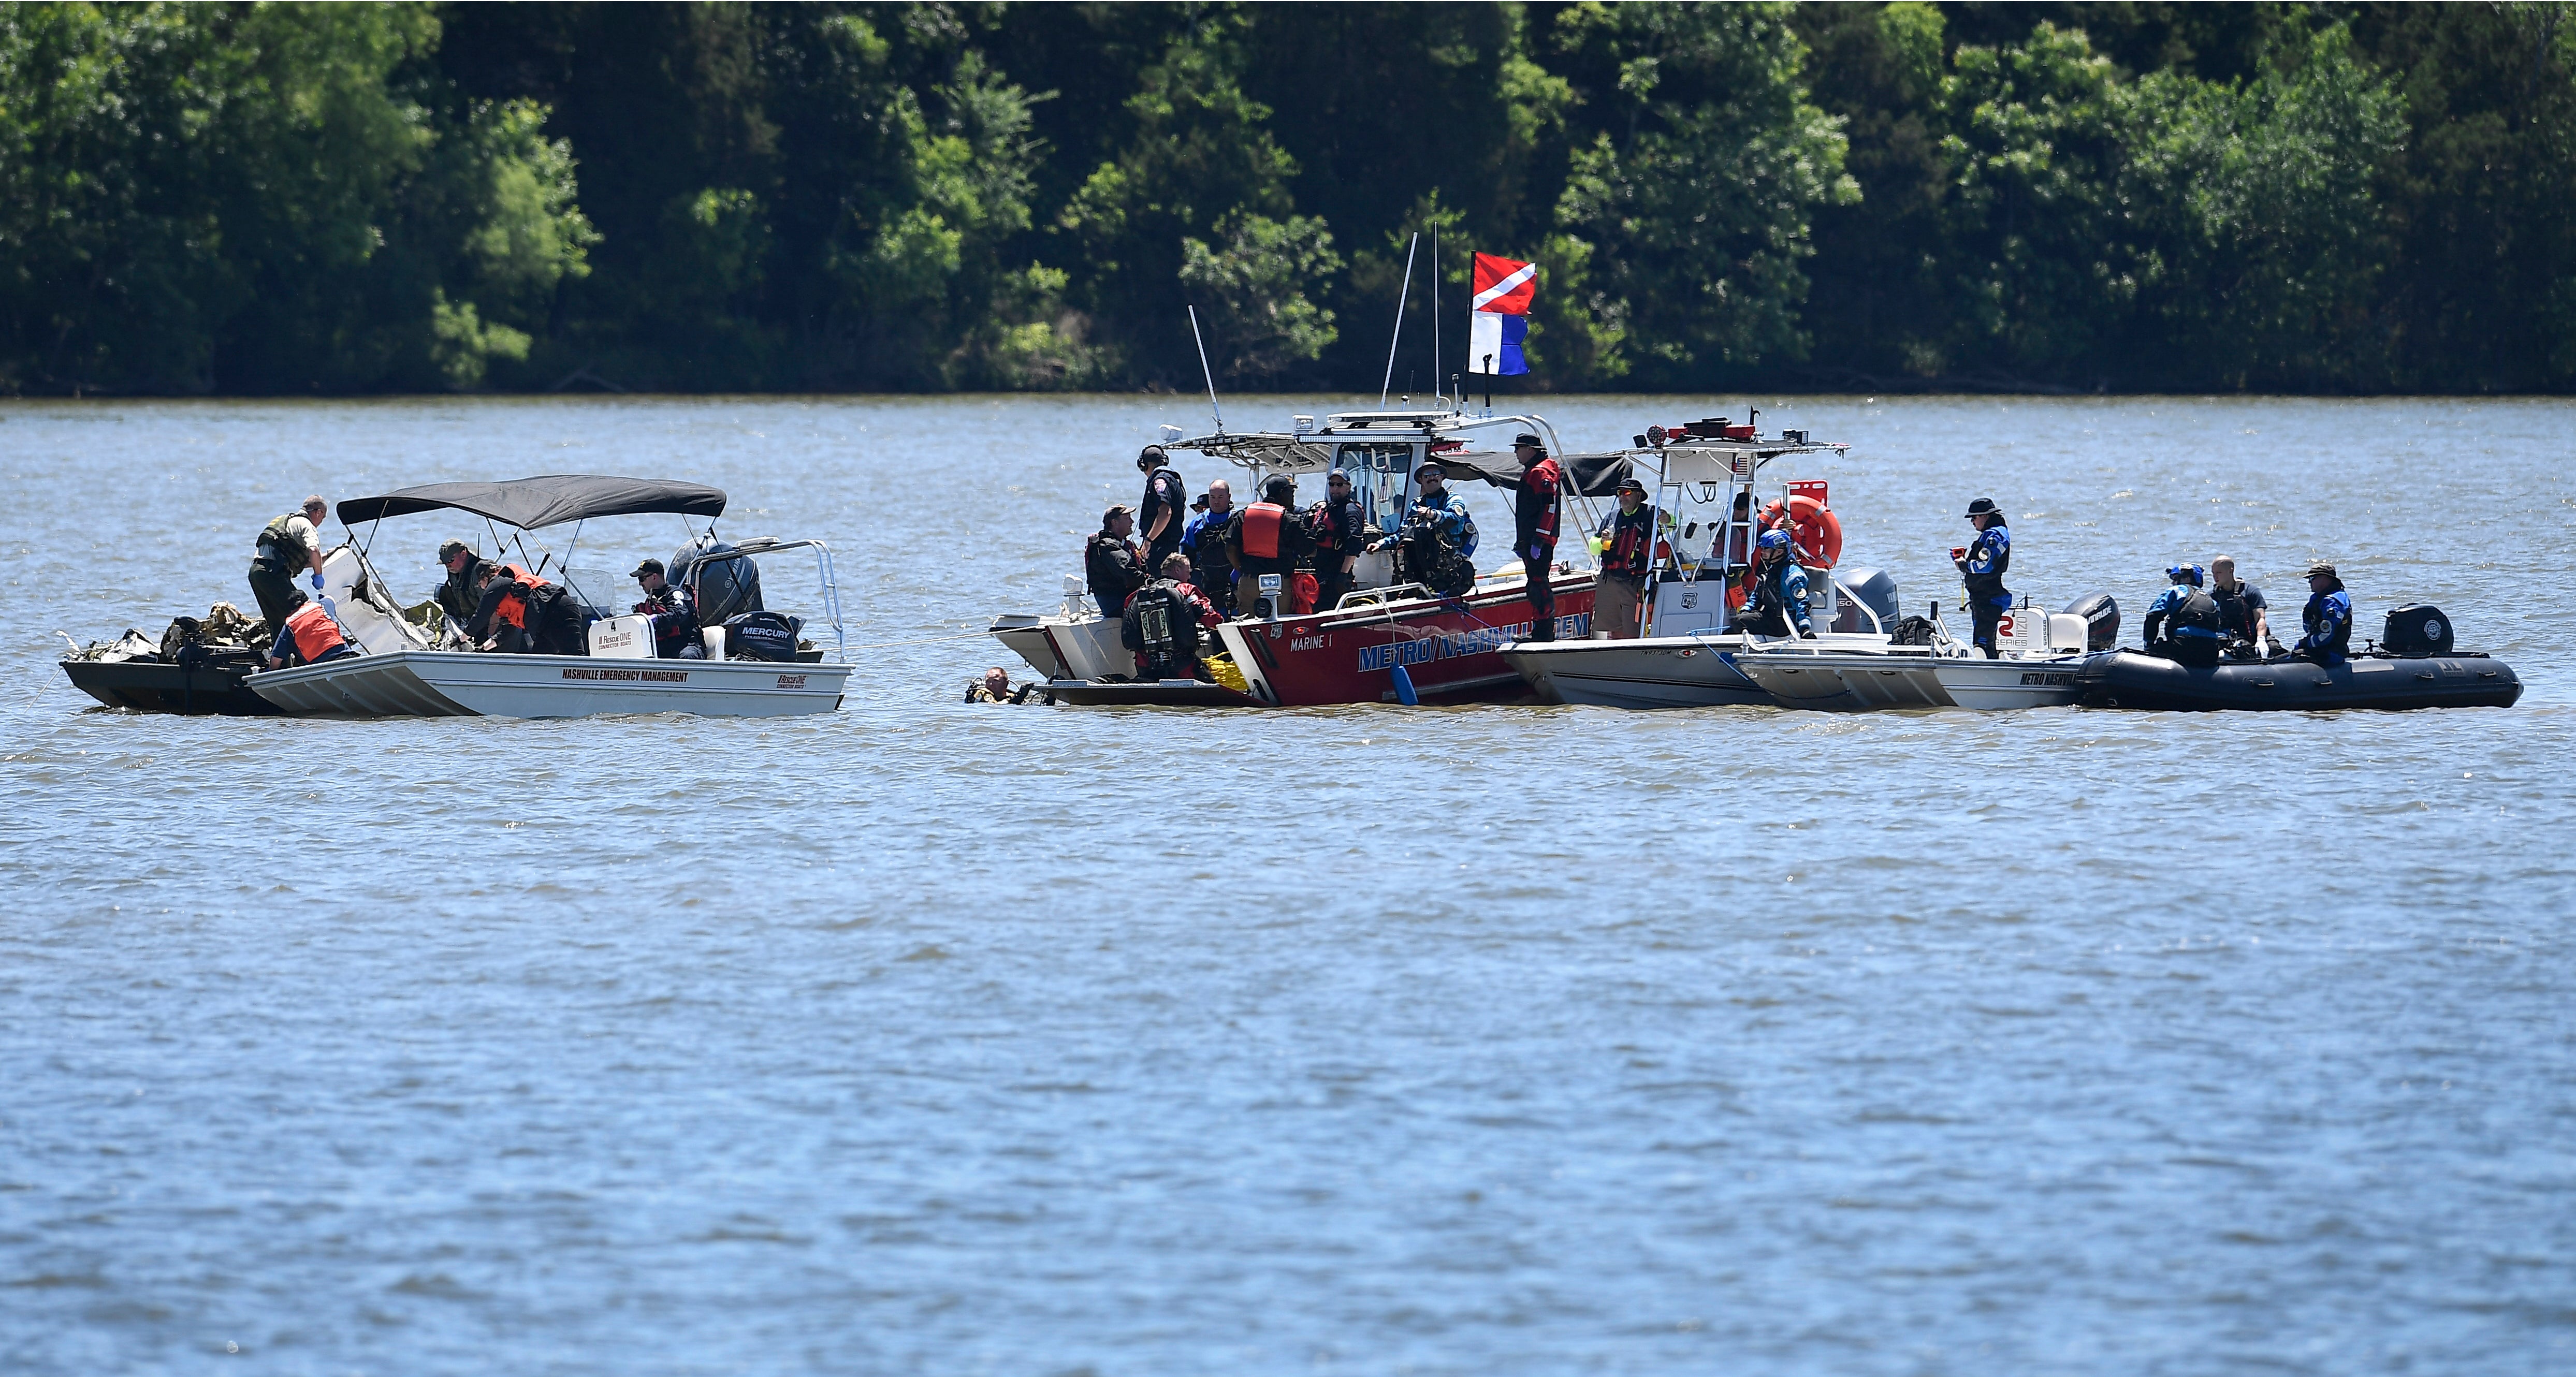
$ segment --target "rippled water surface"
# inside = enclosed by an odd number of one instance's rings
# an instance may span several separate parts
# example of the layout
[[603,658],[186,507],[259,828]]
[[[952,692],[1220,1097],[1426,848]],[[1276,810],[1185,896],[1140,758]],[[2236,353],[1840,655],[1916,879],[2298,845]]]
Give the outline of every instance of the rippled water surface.
[[[985,617],[1049,606],[1105,500],[1134,501],[1133,453],[1186,399],[1071,398],[2,405],[0,884],[0,1368],[33,1373],[1367,1372],[2533,1373],[2576,1368],[2576,959],[2561,929],[2576,903],[2576,718],[2561,650],[2576,597],[2576,409],[2561,403],[1777,399],[1763,417],[1855,443],[1827,475],[1858,561],[1892,568],[1909,603],[1957,596],[1945,558],[1968,498],[1993,494],[2015,518],[2014,586],[2052,604],[2104,586],[2136,617],[2168,562],[2232,553],[2293,619],[2308,558],[2339,561],[2370,629],[2397,600],[2435,600],[2530,684],[2513,710],[2271,718],[2044,711],[2005,716],[1366,707],[1243,715],[963,707]],[[866,649],[843,712],[792,721],[187,721],[89,710],[56,669],[57,626],[87,640],[232,598],[255,529],[305,494],[567,470],[696,478],[734,495],[724,533],[822,536],[839,548],[855,643]],[[1578,448],[1744,401],[1551,398],[1543,409]],[[375,558],[414,596],[456,521],[387,522]],[[677,544],[671,517],[585,529],[601,567]],[[1285,397],[1232,402],[1237,425],[1344,403]]]

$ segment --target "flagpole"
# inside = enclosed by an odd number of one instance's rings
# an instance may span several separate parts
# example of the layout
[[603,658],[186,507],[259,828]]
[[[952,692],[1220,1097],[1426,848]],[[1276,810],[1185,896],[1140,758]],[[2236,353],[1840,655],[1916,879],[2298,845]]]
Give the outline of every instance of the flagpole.
[[1400,295],[1398,310],[1381,392],[1381,408],[1385,407],[1391,387],[1392,370],[1400,340],[1405,305],[1409,295],[1409,283],[1421,234],[1417,231],[1409,240],[1407,262]]
[[1433,365],[1436,393],[1443,386],[1439,377],[1441,355],[1441,325],[1439,301],[1440,295],[1440,263],[1437,241],[1437,222],[1435,218],[1431,225],[1431,246],[1433,250],[1433,261],[1431,268],[1433,279],[1432,291],[1435,338]]

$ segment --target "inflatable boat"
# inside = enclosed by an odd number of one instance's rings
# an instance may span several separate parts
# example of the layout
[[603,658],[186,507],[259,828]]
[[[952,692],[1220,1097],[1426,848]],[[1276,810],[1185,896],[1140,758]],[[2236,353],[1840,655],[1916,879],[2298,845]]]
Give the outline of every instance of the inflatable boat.
[[2512,669],[2500,660],[2473,653],[2409,657],[2383,652],[2361,655],[2330,667],[2291,657],[2196,667],[2126,648],[2089,657],[2077,674],[2084,706],[2176,711],[2251,710],[2316,711],[2346,709],[2403,710],[2452,707],[2507,707],[2518,699],[2523,688]]

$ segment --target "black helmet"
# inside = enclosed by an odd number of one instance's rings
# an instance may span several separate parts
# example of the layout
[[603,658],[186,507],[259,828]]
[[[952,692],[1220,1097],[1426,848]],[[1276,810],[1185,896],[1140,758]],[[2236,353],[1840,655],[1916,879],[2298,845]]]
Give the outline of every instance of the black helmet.
[[1292,500],[1295,494],[1295,478],[1284,475],[1274,475],[1265,481],[1263,486],[1264,500],[1284,504],[1288,500]]

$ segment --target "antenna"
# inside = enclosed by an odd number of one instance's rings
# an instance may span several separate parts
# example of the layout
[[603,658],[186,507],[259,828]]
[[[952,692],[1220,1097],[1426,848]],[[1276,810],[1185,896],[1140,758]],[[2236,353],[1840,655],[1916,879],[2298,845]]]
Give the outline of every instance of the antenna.
[[1409,296],[1409,281],[1420,236],[1417,231],[1408,242],[1408,255],[1394,331],[1381,391],[1381,408],[1385,408],[1391,384],[1392,369],[1400,339],[1405,304]]
[[1437,220],[1433,219],[1430,229],[1433,260],[1431,265],[1432,277],[1433,312],[1435,336],[1433,367],[1436,389],[1440,386],[1438,375],[1441,357],[1441,324],[1439,310],[1440,264],[1437,241]]
[[1212,373],[1209,366],[1193,305],[1188,308],[1194,340],[1197,346],[1207,387],[1218,435],[1224,434],[1221,413],[1218,408]]

